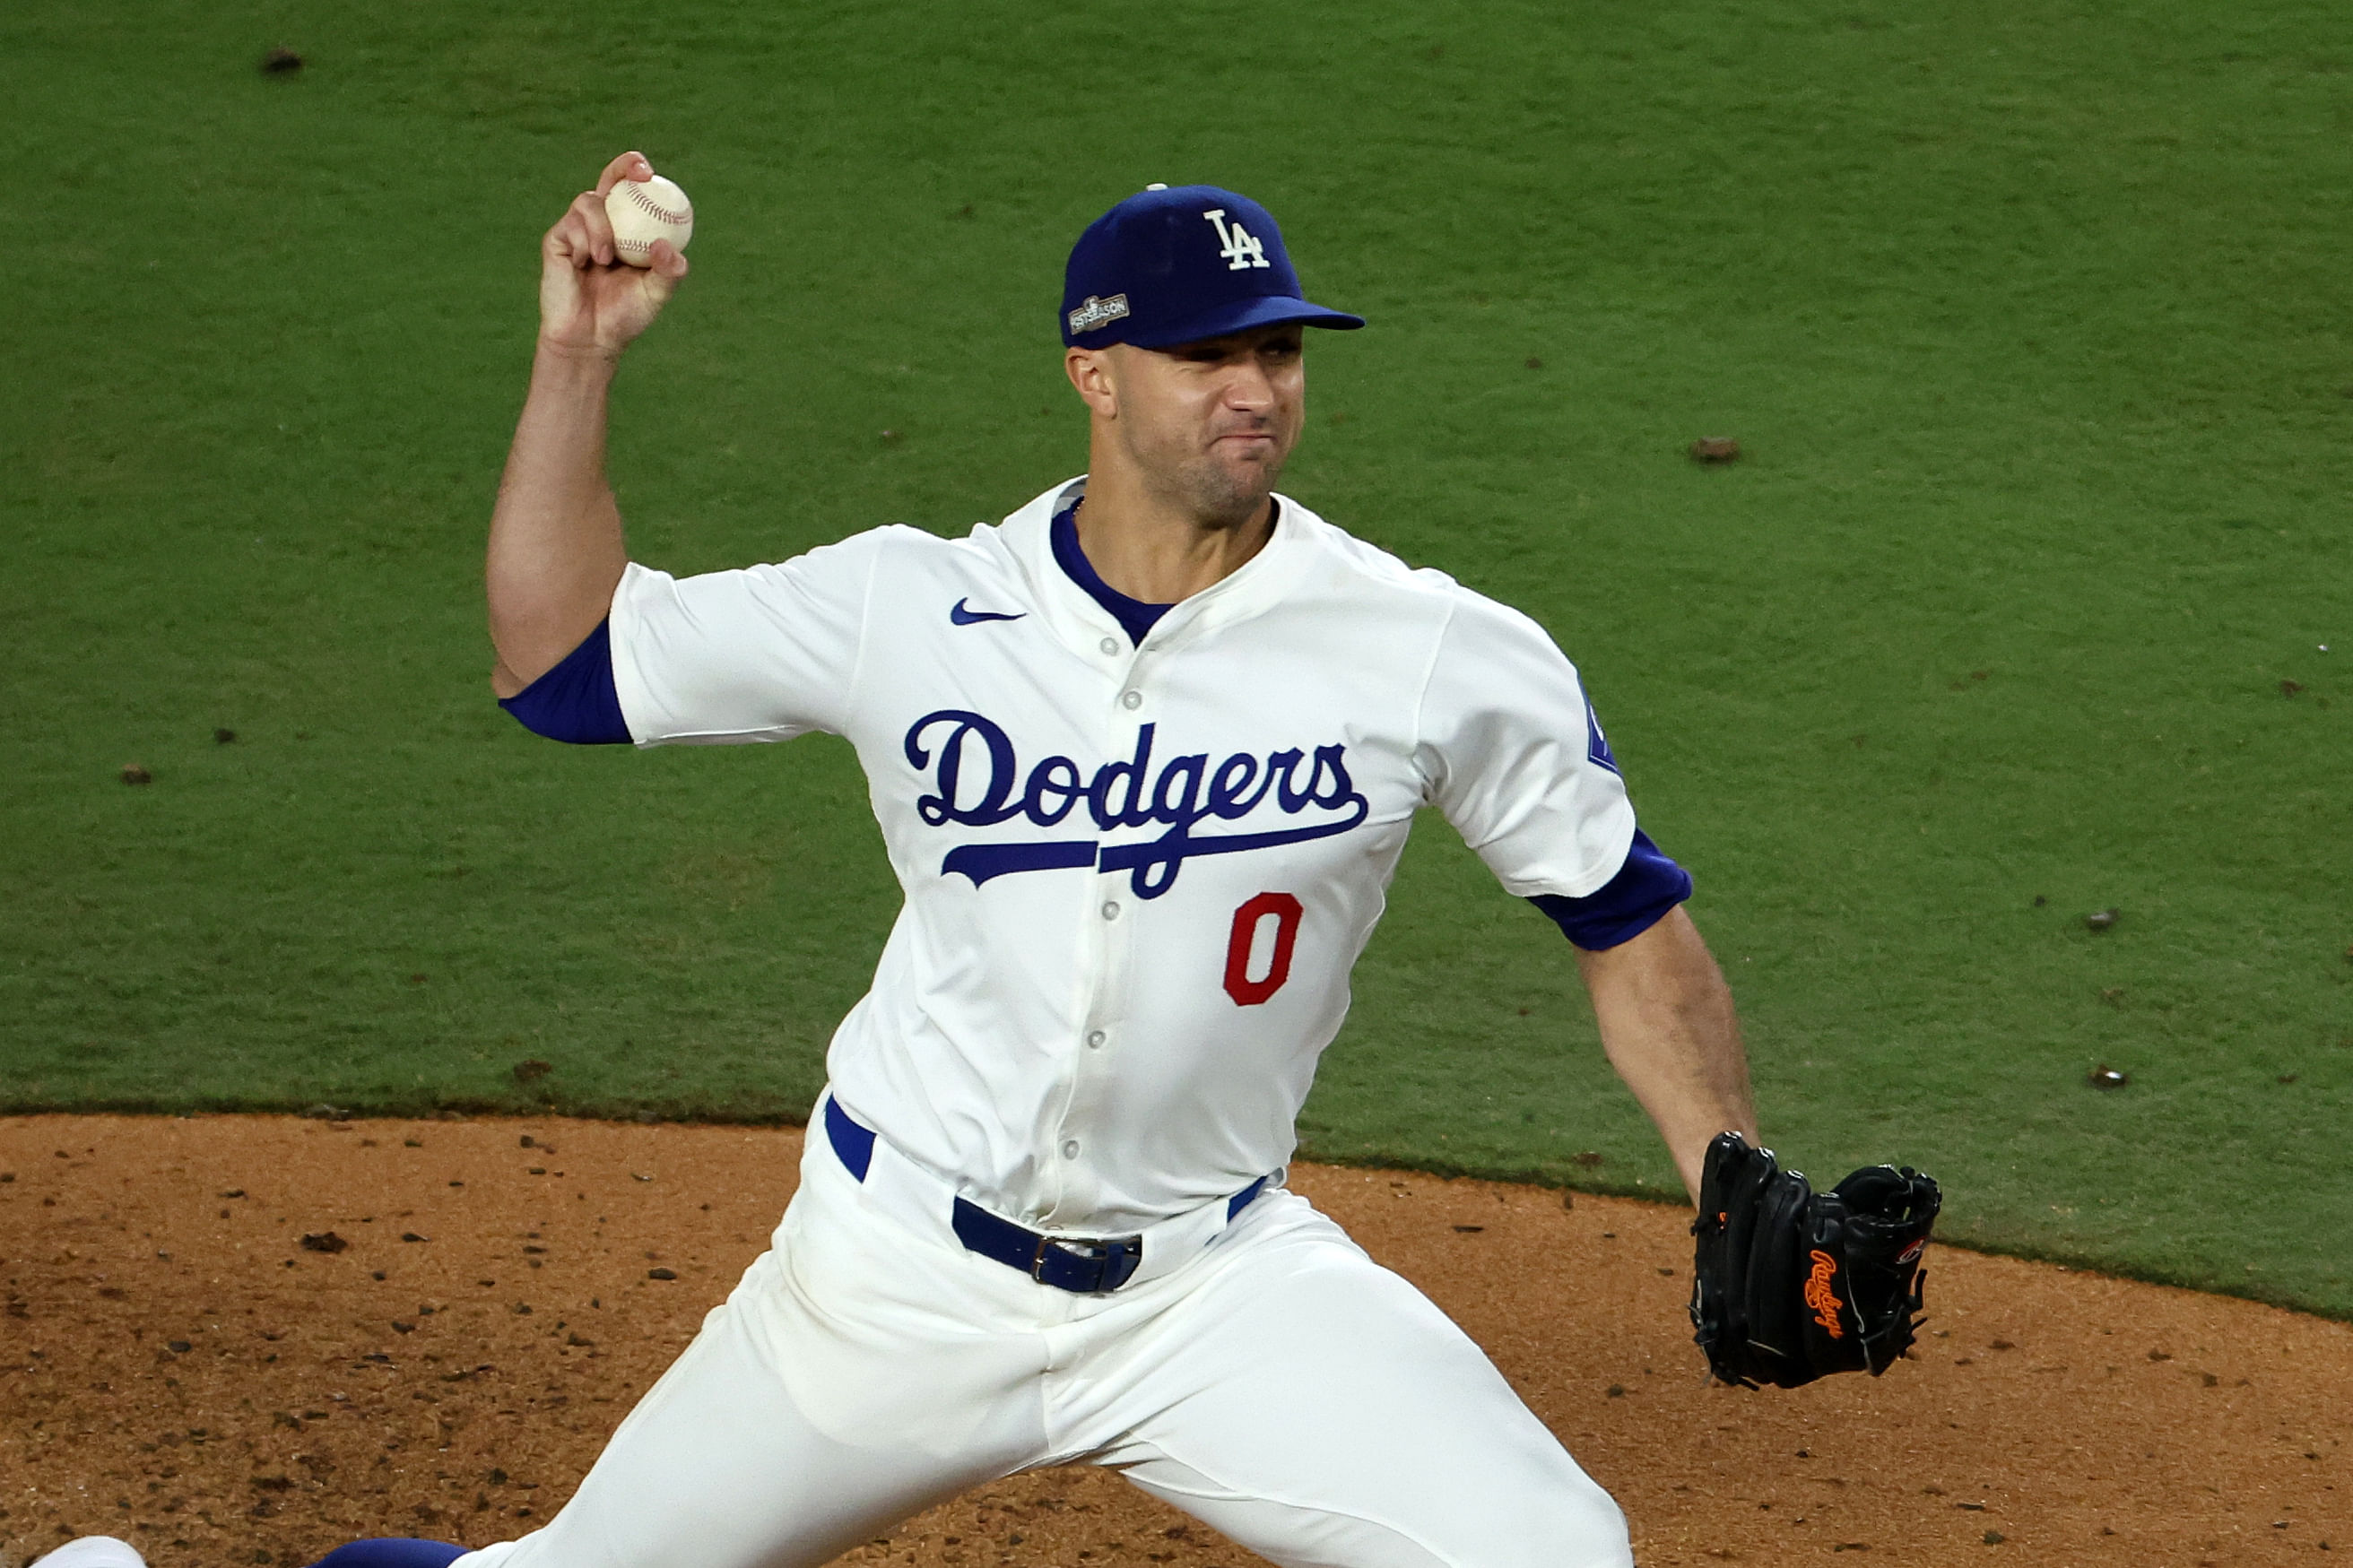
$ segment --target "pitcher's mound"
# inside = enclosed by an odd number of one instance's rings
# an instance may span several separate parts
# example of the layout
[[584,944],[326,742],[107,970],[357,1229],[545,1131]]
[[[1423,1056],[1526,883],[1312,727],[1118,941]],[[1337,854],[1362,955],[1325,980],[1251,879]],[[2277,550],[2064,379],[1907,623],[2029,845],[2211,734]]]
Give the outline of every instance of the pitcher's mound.
[[[760,1250],[795,1182],[798,1131],[528,1121],[406,1121],[37,1117],[0,1120],[0,1248],[7,1283],[0,1349],[0,1534],[14,1563],[85,1532],[126,1537],[155,1564],[304,1564],[349,1538],[407,1534],[479,1544],[527,1531],[559,1507],[612,1427]],[[2353,1547],[2353,1328],[2266,1307],[1931,1247],[1925,1336],[1883,1379],[1842,1375],[1792,1392],[1709,1386],[1684,1317],[1691,1247],[1678,1209],[1504,1184],[1300,1165],[1291,1182],[1458,1320],[1629,1515],[1643,1564],[1799,1563],[1850,1552],[1900,1564],[2327,1563]],[[1248,1555],[1101,1472],[1064,1469],[1012,1479],[937,1509],[849,1560],[926,1568],[1243,1564]]]

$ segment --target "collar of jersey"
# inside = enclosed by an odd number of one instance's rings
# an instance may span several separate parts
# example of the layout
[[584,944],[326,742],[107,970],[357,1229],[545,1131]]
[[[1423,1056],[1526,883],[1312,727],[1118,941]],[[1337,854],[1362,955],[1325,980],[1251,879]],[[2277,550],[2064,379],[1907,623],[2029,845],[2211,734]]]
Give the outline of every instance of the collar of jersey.
[[[1235,573],[1173,605],[1153,627],[1137,651],[1168,651],[1220,628],[1254,617],[1279,603],[1309,568],[1313,552],[1312,533],[1318,520],[1291,498],[1278,494],[1274,530],[1266,546]],[[1052,554],[1050,520],[1083,494],[1086,481],[1083,474],[1049,489],[1002,521],[999,538],[1016,560],[1049,626],[1075,650],[1092,658],[1104,636],[1114,636],[1127,647],[1126,632],[1108,611],[1064,571]]]

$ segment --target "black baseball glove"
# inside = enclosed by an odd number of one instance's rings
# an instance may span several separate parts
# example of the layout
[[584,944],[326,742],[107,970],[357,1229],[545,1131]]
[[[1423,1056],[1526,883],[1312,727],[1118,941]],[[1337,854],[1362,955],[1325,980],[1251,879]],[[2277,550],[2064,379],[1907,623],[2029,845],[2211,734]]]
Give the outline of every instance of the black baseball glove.
[[1737,1133],[1725,1132],[1711,1142],[1704,1168],[1690,1316],[1715,1377],[1727,1384],[1795,1387],[1831,1373],[1864,1369],[1878,1376],[1912,1344],[1923,1299],[1921,1257],[1941,1202],[1937,1184],[1908,1167],[1872,1166],[1858,1169],[1828,1192],[1816,1194],[1800,1173],[1780,1169],[1771,1151],[1753,1148]]

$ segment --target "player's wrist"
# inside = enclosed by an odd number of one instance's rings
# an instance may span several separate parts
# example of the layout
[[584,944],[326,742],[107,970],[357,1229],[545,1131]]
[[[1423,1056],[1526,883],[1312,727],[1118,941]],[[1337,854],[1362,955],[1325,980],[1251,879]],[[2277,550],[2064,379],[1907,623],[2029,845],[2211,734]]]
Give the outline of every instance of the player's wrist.
[[624,346],[565,339],[543,331],[536,342],[535,359],[539,366],[562,373],[611,375],[624,350]]

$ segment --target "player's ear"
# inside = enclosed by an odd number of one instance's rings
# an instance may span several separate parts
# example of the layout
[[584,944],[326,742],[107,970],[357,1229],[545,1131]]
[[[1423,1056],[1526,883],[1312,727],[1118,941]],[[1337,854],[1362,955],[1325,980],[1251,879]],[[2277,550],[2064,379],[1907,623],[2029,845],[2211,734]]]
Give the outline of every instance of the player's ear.
[[1117,393],[1106,352],[1073,346],[1066,351],[1065,372],[1073,387],[1096,415],[1108,419],[1117,416]]

